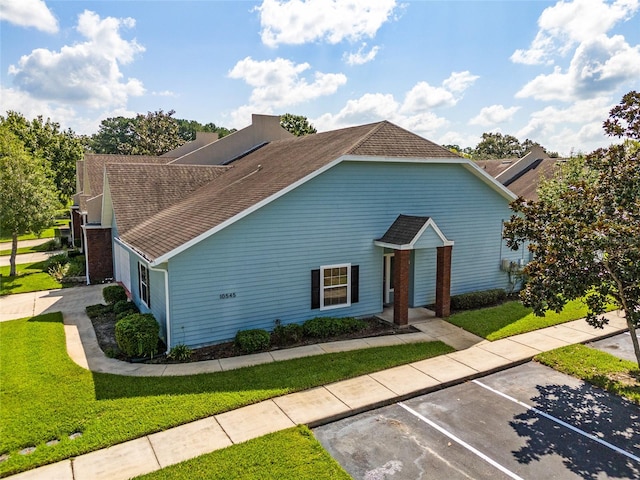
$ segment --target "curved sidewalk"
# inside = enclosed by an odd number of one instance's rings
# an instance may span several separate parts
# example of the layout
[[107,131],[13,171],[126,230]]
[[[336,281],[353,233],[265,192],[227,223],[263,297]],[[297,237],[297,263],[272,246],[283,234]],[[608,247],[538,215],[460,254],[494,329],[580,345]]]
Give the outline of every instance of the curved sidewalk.
[[[600,331],[589,326],[583,319],[491,342],[480,339],[438,319],[429,319],[415,325],[429,338],[439,337],[459,350],[450,354],[432,358],[264,401],[220,414],[32,470],[10,477],[16,480],[51,478],[63,480],[122,480],[150,472],[238,443],[301,424],[316,426],[458,383],[529,361],[535,354],[570,344],[594,341],[626,330],[626,321],[615,312],[607,314],[610,324]],[[27,294],[21,299],[0,298],[0,320],[12,315],[16,318],[63,310],[69,353],[79,364],[84,357],[85,367],[105,369],[111,373],[134,375],[163,375],[180,374],[167,370],[171,365],[133,365],[106,358],[97,346],[91,324],[84,312],[84,306],[101,302],[101,290],[99,286]],[[274,357],[272,352],[271,358],[253,356],[256,364]],[[181,364],[180,368],[198,368],[198,364]],[[334,342],[334,348],[345,348],[345,342]],[[208,368],[218,371],[213,362]],[[5,307],[11,307],[12,312],[5,312]]]

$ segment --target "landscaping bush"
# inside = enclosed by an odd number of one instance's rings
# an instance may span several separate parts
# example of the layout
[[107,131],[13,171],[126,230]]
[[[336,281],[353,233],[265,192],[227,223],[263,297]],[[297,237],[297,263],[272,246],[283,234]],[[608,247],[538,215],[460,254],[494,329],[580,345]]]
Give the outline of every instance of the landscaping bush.
[[179,344],[171,348],[167,356],[168,359],[179,361],[185,361],[189,360],[193,352],[189,347],[183,344]]
[[47,259],[45,264],[46,270],[51,271],[49,270],[55,269],[62,265],[66,265],[69,261],[69,259],[66,253],[62,253],[51,256]]
[[124,313],[139,313],[138,307],[132,302],[125,300],[119,300],[113,304],[113,311],[116,315]]
[[74,277],[82,276],[86,274],[85,269],[86,268],[85,257],[83,256],[76,256],[69,259],[68,268],[65,276]]
[[41,251],[51,252],[52,251],[59,250],[61,246],[57,239],[53,239],[48,241],[40,246]]
[[467,310],[489,306],[496,305],[504,301],[507,297],[506,292],[502,289],[493,289],[491,290],[480,291],[457,295],[451,297],[451,308],[454,310]]
[[305,336],[317,338],[325,338],[358,331],[364,329],[366,326],[366,322],[352,317],[339,318],[327,317],[317,317],[306,321],[303,325],[303,331]]
[[104,315],[113,312],[113,305],[95,304],[97,305],[91,305],[86,307],[85,310],[89,318],[93,319]]
[[302,325],[296,324],[289,324],[287,325],[277,325],[274,329],[271,336],[272,338],[272,343],[281,346],[294,344],[300,342],[304,335],[303,329]]
[[117,285],[106,286],[102,291],[103,299],[108,304],[114,304],[119,301],[123,300],[127,300],[127,296],[124,287]]
[[269,347],[270,343],[270,335],[266,330],[258,329],[252,329],[250,330],[244,330],[238,331],[235,337],[235,346],[244,353],[252,353],[263,350]]
[[78,250],[71,250],[67,252],[68,257],[71,258],[82,256],[82,253]]
[[152,357],[157,351],[159,336],[159,326],[152,314],[145,314],[135,313],[124,317],[115,323],[115,331],[116,341],[120,350],[130,357]]
[[48,269],[48,274],[52,277],[58,282],[62,282],[67,273],[69,269],[69,263],[59,263],[54,265]]

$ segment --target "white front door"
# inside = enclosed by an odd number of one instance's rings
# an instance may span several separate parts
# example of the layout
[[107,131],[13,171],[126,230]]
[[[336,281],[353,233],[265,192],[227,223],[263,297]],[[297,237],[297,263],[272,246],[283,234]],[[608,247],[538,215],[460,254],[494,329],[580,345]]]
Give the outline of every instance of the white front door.
[[383,301],[384,305],[392,305],[394,301],[394,254],[385,254],[383,258],[384,258],[383,272]]

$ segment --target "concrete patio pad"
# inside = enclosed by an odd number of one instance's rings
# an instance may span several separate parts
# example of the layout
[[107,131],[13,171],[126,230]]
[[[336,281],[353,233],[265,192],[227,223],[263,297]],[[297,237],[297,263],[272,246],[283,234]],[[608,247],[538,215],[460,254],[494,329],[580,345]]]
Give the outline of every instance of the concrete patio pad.
[[283,412],[272,400],[268,400],[214,416],[225,432],[234,443],[239,443],[254,438],[295,426],[295,423],[288,417]]

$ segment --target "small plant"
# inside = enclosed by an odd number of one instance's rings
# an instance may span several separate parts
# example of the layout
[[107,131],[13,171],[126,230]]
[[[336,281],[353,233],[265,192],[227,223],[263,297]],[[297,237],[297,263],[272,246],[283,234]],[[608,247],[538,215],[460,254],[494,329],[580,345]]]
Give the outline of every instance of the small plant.
[[74,257],[69,257],[68,268],[66,275],[72,277],[82,276],[86,274],[86,265],[84,256],[76,256]]
[[47,259],[45,264],[48,271],[61,265],[65,265],[70,261],[66,253],[61,253],[52,256]]
[[135,313],[124,317],[118,321],[115,326],[115,331],[116,341],[120,350],[130,357],[152,357],[157,351],[159,336],[159,325],[152,314],[145,314]]
[[42,251],[50,252],[51,251],[59,250],[61,246],[58,240],[57,239],[53,239],[51,240],[50,240],[45,243],[40,247]]
[[278,324],[274,329],[271,336],[273,345],[274,344],[282,346],[295,344],[301,341],[304,335],[304,333],[302,325],[294,324],[282,325]]
[[258,329],[252,329],[250,330],[244,330],[238,331],[235,337],[235,346],[244,353],[252,353],[263,350],[269,347],[270,343],[270,335],[266,330]]
[[123,300],[127,300],[127,296],[124,287],[117,285],[111,285],[106,287],[102,290],[103,300],[108,304],[114,304],[119,301]]
[[109,358],[117,358],[117,357],[119,353],[118,349],[114,348],[107,348],[104,353]]
[[366,322],[352,317],[339,318],[327,317],[317,317],[307,321],[303,325],[303,329],[305,336],[317,338],[325,338],[358,331],[364,329],[366,326]]
[[95,304],[97,305],[91,305],[86,307],[85,310],[89,318],[94,319],[105,315],[113,312],[113,305]]
[[178,361],[188,361],[190,358],[193,352],[191,348],[184,344],[179,344],[172,347],[167,356],[168,359]]
[[67,275],[69,268],[69,263],[59,263],[50,267],[48,270],[49,275],[59,282],[62,282]]

